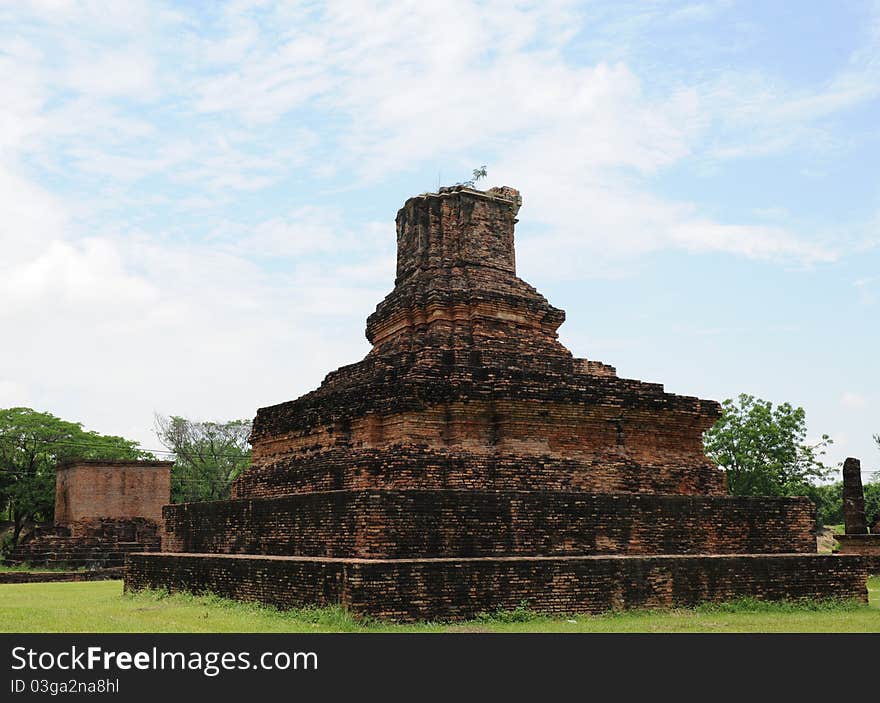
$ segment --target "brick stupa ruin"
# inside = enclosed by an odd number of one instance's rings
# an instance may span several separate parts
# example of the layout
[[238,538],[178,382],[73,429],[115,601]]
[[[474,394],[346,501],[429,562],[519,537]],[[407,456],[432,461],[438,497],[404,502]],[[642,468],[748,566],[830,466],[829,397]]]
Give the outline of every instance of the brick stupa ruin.
[[807,498],[733,498],[725,495],[723,473],[703,454],[702,433],[720,416],[718,403],[666,393],[661,385],[619,378],[612,366],[574,357],[556,338],[565,314],[515,274],[514,227],[521,200],[515,189],[454,187],[410,198],[397,215],[397,270],[395,287],[367,320],[366,334],[373,347],[364,360],[329,373],[320,387],[296,400],[259,410],[254,422],[252,467],[235,481],[232,500],[166,506],[162,553],[129,556],[126,587],[203,591],[285,607],[338,603],[355,612],[398,619],[461,618],[522,603],[544,612],[598,612],[612,608],[684,605],[749,596],[770,599],[809,597],[866,598],[866,568],[860,558],[816,555],[813,506]]

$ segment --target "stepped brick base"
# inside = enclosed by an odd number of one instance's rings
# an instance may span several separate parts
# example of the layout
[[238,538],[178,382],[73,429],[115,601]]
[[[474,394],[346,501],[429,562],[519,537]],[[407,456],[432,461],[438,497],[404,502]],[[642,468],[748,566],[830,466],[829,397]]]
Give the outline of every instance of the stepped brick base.
[[481,612],[515,608],[524,602],[534,611],[552,613],[598,613],[614,609],[691,606],[704,602],[721,602],[747,596],[768,600],[855,598],[867,603],[866,565],[862,557],[807,554],[769,555],[727,555],[524,557],[382,560],[177,553],[141,553],[128,556],[125,589],[164,588],[173,591],[210,592],[226,597],[289,608],[312,604],[323,605],[340,604],[355,613],[399,620],[470,618]]
[[638,494],[599,494],[547,491],[401,491],[371,490],[367,491],[339,491],[164,506],[163,551],[356,558],[393,558],[546,555],[733,553],[807,553],[816,551],[813,505],[807,498],[756,498]]

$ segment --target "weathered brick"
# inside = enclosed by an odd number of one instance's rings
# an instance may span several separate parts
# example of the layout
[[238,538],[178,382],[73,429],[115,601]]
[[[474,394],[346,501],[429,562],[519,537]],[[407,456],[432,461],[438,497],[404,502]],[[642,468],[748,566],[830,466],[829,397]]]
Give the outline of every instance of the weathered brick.
[[805,553],[816,552],[814,506],[807,498],[748,498],[635,494],[594,494],[578,492],[431,490],[369,490],[361,491],[337,491],[166,506],[163,551],[377,558],[533,555],[740,553]]
[[627,608],[661,608],[727,601],[746,596],[769,600],[839,597],[867,602],[866,567],[861,557],[818,555],[752,555],[525,557],[461,559],[325,559],[310,557],[198,554],[145,553],[128,555],[126,589],[163,588],[201,593],[210,592],[226,597],[266,603],[282,608],[340,604],[355,613],[402,620],[465,618],[500,608],[513,609],[525,602],[532,610],[549,613],[594,613]]

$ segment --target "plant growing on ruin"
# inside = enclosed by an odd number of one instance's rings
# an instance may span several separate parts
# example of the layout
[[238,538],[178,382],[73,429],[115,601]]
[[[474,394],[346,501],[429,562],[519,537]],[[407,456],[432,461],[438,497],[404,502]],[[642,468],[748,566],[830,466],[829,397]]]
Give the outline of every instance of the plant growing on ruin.
[[472,178],[463,184],[471,187],[475,187],[476,183],[480,180],[487,177],[487,171],[485,163],[480,168],[472,170]]
[[[472,177],[468,180],[455,183],[454,186],[464,186],[470,188],[475,188],[478,181],[487,177],[487,168],[485,164],[478,168],[472,170]],[[438,191],[440,187],[440,183],[439,174],[438,175]]]

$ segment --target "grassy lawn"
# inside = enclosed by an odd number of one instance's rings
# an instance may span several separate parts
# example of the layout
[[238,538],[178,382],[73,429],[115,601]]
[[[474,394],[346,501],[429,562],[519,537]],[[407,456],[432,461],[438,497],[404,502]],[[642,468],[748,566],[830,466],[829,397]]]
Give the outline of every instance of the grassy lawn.
[[870,605],[846,603],[774,604],[751,602],[664,611],[634,611],[597,616],[543,617],[524,611],[498,613],[465,623],[398,625],[382,622],[358,622],[339,608],[309,609],[285,612],[250,604],[244,604],[206,596],[147,594],[123,595],[121,581],[20,584],[0,584],[0,632],[447,632],[451,631],[534,632],[880,632],[880,576],[869,579]]

